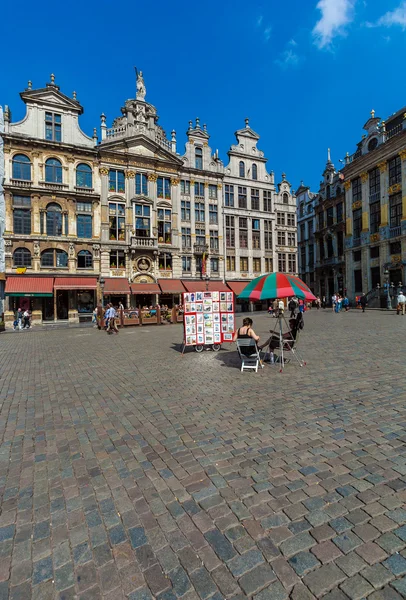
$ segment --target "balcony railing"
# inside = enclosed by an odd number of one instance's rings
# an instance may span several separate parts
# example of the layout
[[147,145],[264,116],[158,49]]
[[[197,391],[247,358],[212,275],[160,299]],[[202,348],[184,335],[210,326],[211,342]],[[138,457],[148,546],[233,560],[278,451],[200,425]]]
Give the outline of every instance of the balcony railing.
[[396,135],[398,135],[403,129],[403,128],[402,124],[399,124],[397,125],[388,131],[387,132],[387,139],[389,139]]
[[391,238],[396,237],[401,235],[401,226],[398,226],[394,227],[390,227],[389,233],[389,237]]
[[193,247],[195,255],[196,254],[202,254],[207,253],[208,249],[208,245],[206,244],[199,244],[195,243]]
[[[106,141],[126,137],[130,137],[138,133],[142,133],[148,135],[148,137],[151,137],[151,133],[147,129],[147,125],[142,123],[130,123],[119,126],[106,129]],[[155,135],[152,133],[156,143],[157,143],[168,151],[172,151],[172,146],[170,141],[165,138],[157,132],[155,132]]]
[[55,190],[63,190],[69,187],[68,184],[53,182],[41,181],[40,184],[47,188]]
[[144,237],[132,236],[131,239],[131,248],[157,249],[158,245],[157,243],[157,239],[152,237]]
[[33,182],[30,180],[11,179],[11,184],[18,187],[28,188],[31,187],[31,186]]
[[94,192],[94,188],[79,186],[75,186],[75,190],[80,193],[85,193],[89,194]]

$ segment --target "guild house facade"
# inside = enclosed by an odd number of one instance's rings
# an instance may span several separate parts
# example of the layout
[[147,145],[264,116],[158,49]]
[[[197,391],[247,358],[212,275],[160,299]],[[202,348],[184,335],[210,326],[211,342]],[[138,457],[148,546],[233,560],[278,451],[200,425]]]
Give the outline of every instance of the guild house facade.
[[286,176],[275,186],[274,174],[266,169],[266,159],[257,147],[259,138],[246,121],[245,127],[236,132],[237,144],[230,147],[227,167],[209,145],[210,136],[205,124],[189,121],[184,155],[177,151],[176,131],[172,131],[169,139],[159,123],[156,107],[145,100],[146,90],[143,75],[138,73],[136,98],[126,101],[118,118],[108,128],[106,117],[102,114],[99,136],[95,128],[90,138],[80,129],[79,118],[84,111],[74,92],[72,97],[63,94],[52,76],[44,88],[33,89],[31,81],[21,97],[26,106],[26,116],[19,122],[13,122],[9,107],[4,108],[4,167],[5,229],[4,234],[6,289],[5,308],[6,322],[10,326],[17,306],[31,308],[34,323],[88,319],[97,302],[110,300],[129,306],[149,305],[158,301],[167,304],[177,301],[186,284],[193,281],[227,282],[238,293],[250,278],[272,270],[297,273],[297,253],[295,197]]

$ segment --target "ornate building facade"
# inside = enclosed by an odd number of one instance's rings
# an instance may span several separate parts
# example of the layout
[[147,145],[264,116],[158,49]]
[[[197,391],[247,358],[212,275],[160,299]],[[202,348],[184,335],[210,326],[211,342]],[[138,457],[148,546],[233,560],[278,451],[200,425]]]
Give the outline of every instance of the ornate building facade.
[[34,322],[87,318],[101,297],[128,305],[154,303],[159,299],[169,302],[184,289],[180,280],[199,279],[242,282],[267,271],[278,270],[297,273],[295,197],[285,175],[275,188],[273,172],[267,173],[264,154],[256,148],[259,137],[248,125],[236,133],[238,144],[231,147],[227,168],[211,149],[206,125],[189,122],[185,152],[181,155],[177,150],[176,132],[172,131],[169,140],[159,124],[156,107],[147,102],[144,79],[141,72],[137,78],[136,99],[127,100],[110,128],[102,114],[99,140],[95,129],[91,138],[81,131],[78,121],[83,109],[74,92],[72,99],[61,92],[53,76],[45,88],[33,90],[31,82],[21,96],[26,106],[26,117],[13,124],[9,109],[5,108],[4,146],[5,188],[5,255],[7,318],[10,323],[16,306],[31,306]]
[[4,237],[3,237],[5,229],[5,203],[3,183],[4,175],[4,153],[3,149],[4,145],[2,137],[2,133],[4,132],[4,121],[2,108],[0,105],[0,322],[4,311],[4,296],[5,274],[5,252]]
[[315,211],[317,204],[317,194],[311,192],[309,187],[304,185],[303,180],[296,191],[297,207],[298,254],[299,262],[299,276],[305,283],[313,289],[315,280],[315,258],[316,254],[315,237],[316,224]]
[[371,116],[363,127],[365,131],[355,153],[351,157],[347,154],[343,171],[345,179],[346,230],[345,244],[346,282],[350,298],[388,284],[393,288],[401,287],[405,282],[406,248],[406,108],[404,107],[384,121],[371,110]]

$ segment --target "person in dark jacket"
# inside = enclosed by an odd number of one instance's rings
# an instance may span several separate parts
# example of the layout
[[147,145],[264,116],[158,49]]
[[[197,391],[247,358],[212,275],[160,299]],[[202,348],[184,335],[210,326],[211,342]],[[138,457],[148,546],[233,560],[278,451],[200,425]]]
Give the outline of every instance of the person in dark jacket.
[[365,294],[362,294],[361,298],[360,299],[360,304],[362,308],[362,311],[364,314],[367,303],[367,298]]
[[292,318],[294,319],[296,315],[296,312],[297,304],[294,298],[290,298],[292,299],[289,301],[288,307],[290,311],[290,316],[291,320]]

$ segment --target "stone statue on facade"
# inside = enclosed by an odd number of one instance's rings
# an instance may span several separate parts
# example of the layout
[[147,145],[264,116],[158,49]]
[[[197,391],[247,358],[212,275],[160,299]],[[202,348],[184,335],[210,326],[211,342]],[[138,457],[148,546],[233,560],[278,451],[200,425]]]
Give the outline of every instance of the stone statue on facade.
[[136,99],[144,101],[145,99],[146,93],[146,89],[143,77],[142,71],[140,71],[137,75],[137,80],[136,87],[137,91],[136,95]]
[[38,241],[34,241],[33,249],[35,258],[40,256],[40,245]]
[[74,257],[75,253],[75,248],[73,243],[70,243],[69,246],[69,255],[70,257]]

